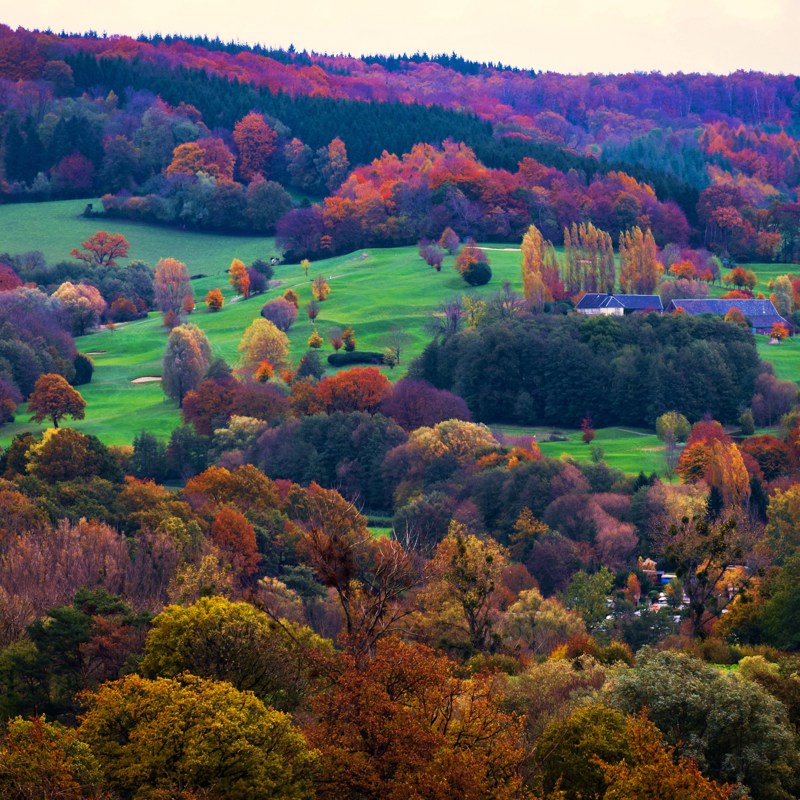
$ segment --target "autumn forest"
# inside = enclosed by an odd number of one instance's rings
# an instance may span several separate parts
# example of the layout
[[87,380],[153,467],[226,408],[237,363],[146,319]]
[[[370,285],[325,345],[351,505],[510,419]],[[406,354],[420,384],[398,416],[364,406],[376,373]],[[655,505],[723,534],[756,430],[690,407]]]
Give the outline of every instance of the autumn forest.
[[800,77],[741,71],[726,76],[651,73],[565,75],[435,54],[349,56],[236,44],[202,36],[122,36],[32,31],[0,24],[0,796],[5,800],[638,800],[800,799],[800,257]]

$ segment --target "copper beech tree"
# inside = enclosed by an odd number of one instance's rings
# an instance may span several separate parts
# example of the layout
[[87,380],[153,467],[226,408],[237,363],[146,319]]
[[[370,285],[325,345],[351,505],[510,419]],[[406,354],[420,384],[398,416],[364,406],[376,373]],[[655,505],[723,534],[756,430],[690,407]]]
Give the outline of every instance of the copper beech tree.
[[84,419],[86,403],[82,396],[61,375],[50,373],[40,376],[36,382],[34,390],[28,401],[28,409],[33,412],[32,421],[40,422],[49,418],[57,429],[59,421],[68,416],[77,420]]

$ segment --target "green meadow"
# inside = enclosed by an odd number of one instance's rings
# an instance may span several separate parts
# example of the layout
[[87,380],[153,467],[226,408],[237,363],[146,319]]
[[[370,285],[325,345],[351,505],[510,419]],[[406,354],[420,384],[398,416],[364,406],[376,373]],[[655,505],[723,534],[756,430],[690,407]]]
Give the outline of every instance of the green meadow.
[[[86,201],[77,200],[34,204],[0,206],[0,252],[16,253],[41,249],[49,263],[68,259],[70,250],[100,228],[121,233],[130,241],[129,260],[141,260],[153,266],[160,257],[174,257],[185,262],[191,275],[203,275],[192,282],[198,309],[189,319],[207,332],[214,354],[235,366],[238,344],[245,328],[258,317],[262,304],[292,287],[300,296],[300,314],[289,334],[292,358],[296,363],[307,349],[306,342],[314,327],[324,338],[331,329],[354,326],[360,350],[384,350],[391,329],[400,329],[409,338],[397,369],[381,368],[392,381],[403,376],[414,357],[419,355],[431,337],[428,328],[440,303],[460,295],[492,296],[508,280],[514,289],[521,290],[519,245],[486,245],[494,276],[487,287],[468,287],[454,270],[454,259],[448,256],[439,274],[420,260],[415,247],[367,249],[313,263],[307,277],[298,264],[278,264],[269,292],[243,300],[233,296],[226,272],[233,257],[250,263],[257,258],[268,259],[277,252],[274,238],[209,234],[123,221],[88,219],[81,216]],[[141,429],[166,438],[179,422],[178,406],[164,397],[158,381],[132,382],[142,378],[158,378],[167,335],[158,314],[150,314],[149,318],[92,333],[76,340],[80,350],[92,357],[96,367],[92,383],[79,389],[87,402],[86,419],[73,424],[77,429],[100,436],[108,444],[129,444]],[[630,473],[660,471],[664,468],[661,444],[651,432],[614,428],[598,430],[596,440],[609,464]],[[765,337],[757,337],[760,356],[773,363],[779,377],[798,381],[798,339],[770,346]],[[579,431],[566,432],[567,442],[547,442],[547,430],[500,427],[507,433],[536,433],[543,452],[556,457],[566,454],[577,459],[591,458],[590,448],[581,441]],[[310,281],[321,274],[332,288],[313,325],[303,310],[311,299]],[[42,426],[28,422],[24,405],[19,411],[16,422],[0,429],[0,445],[5,445],[20,431],[40,430]],[[787,265],[750,265],[760,279],[757,289],[766,291],[767,280],[788,271]],[[221,288],[226,305],[217,313],[208,312],[202,300],[211,288]],[[320,353],[324,359],[332,350],[327,342]],[[720,287],[712,287],[712,295],[722,293]]]
[[[114,233],[122,233],[130,243],[129,260],[140,260],[153,266],[161,257],[175,257],[187,264],[190,274],[218,274],[227,269],[233,257],[239,257],[248,264],[257,258],[267,259],[276,254],[274,238],[238,236],[203,233],[122,220],[87,218],[81,216],[87,201],[81,199],[41,203],[0,205],[0,252],[15,254],[35,250],[41,251],[49,264],[70,259],[69,252],[98,230],[108,230]],[[98,201],[94,201],[95,209],[103,208]]]
[[[654,472],[661,475],[665,468],[663,443],[650,431],[644,429],[612,427],[597,429],[595,438],[590,446],[582,441],[582,431],[558,428],[503,425],[492,425],[494,433],[510,436],[534,436],[543,454],[553,458],[567,457],[579,461],[588,461],[592,459],[592,445],[599,447],[602,452],[602,458],[610,467],[619,469],[628,474],[637,474],[641,471],[648,475]],[[565,437],[565,441],[550,441],[551,436],[558,439]]]
[[[315,326],[324,338],[330,329],[354,326],[360,350],[383,350],[387,345],[386,336],[396,327],[409,336],[397,369],[381,368],[392,381],[402,376],[413,358],[419,354],[430,339],[427,328],[439,303],[464,293],[491,297],[506,279],[520,289],[519,252],[500,249],[490,251],[494,279],[486,287],[470,288],[456,273],[450,256],[439,274],[426,265],[412,247],[360,251],[314,263],[307,278],[298,264],[277,265],[270,291],[245,300],[233,297],[226,270],[235,256],[248,263],[259,257],[268,259],[275,251],[274,239],[211,235],[118,221],[108,222],[80,217],[85,201],[62,202],[0,207],[0,252],[16,253],[34,249],[41,250],[49,262],[67,259],[69,251],[101,227],[125,235],[130,243],[129,259],[154,264],[160,257],[173,256],[185,262],[191,274],[207,276],[192,282],[198,309],[189,318],[207,333],[214,354],[235,366],[238,344],[245,328],[259,315],[262,304],[293,287],[300,297],[300,314],[289,334],[292,357],[296,363],[307,349],[306,342]],[[161,360],[168,335],[158,314],[151,314],[149,318],[89,334],[75,340],[81,352],[90,354],[96,366],[92,384],[79,388],[87,402],[86,419],[73,424],[75,428],[98,436],[110,444],[129,444],[141,429],[165,438],[180,421],[176,404],[164,397],[158,382],[131,382],[161,376]],[[312,299],[310,282],[321,274],[332,288],[314,324],[307,318],[303,307]],[[28,421],[24,405],[19,411],[16,422],[0,429],[0,446],[22,431],[42,429]],[[209,313],[202,301],[211,288],[221,288],[226,303],[220,312]],[[327,341],[320,354],[325,358],[332,350]]]

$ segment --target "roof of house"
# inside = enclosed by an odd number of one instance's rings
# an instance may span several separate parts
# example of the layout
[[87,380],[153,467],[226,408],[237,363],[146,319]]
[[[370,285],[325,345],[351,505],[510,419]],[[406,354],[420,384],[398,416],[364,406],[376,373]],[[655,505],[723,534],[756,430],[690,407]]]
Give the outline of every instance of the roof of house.
[[661,311],[663,307],[661,299],[658,295],[635,295],[600,293],[586,293],[577,304],[576,309],[581,310],[587,309],[620,308],[631,310],[654,310]]
[[675,299],[667,306],[667,311],[673,311],[680,307],[689,315],[711,314],[724,316],[732,307],[738,308],[756,329],[769,328],[776,323],[786,323],[785,319],[778,313],[770,299]]

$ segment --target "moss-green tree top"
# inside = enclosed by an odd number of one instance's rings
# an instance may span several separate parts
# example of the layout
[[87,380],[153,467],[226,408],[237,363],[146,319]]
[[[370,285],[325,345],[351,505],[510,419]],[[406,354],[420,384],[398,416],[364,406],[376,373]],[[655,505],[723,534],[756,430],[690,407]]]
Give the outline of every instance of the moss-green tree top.
[[79,738],[90,746],[106,776],[109,787],[126,797],[141,797],[153,790],[207,790],[211,796],[235,800],[304,800],[313,796],[309,777],[313,758],[302,735],[292,725],[288,715],[266,706],[250,692],[241,692],[228,683],[206,680],[186,673],[179,678],[150,680],[134,675],[106,684],[97,691],[83,696],[88,708],[79,728]]
[[304,699],[312,682],[312,661],[314,654],[330,651],[330,644],[306,627],[285,621],[278,623],[247,603],[230,601],[221,597],[206,597],[187,607],[171,605],[157,616],[147,638],[141,670],[148,677],[174,677],[186,671],[204,677],[227,681],[240,690],[251,690],[265,702],[282,710],[295,710]]

